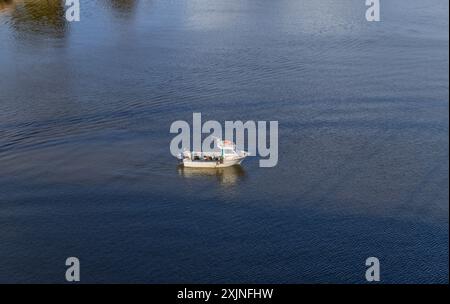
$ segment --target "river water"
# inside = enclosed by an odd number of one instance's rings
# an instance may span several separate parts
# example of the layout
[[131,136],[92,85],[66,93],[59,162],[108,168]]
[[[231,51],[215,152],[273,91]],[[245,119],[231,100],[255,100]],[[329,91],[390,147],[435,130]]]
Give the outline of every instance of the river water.
[[[365,283],[366,257],[379,257],[382,283],[448,283],[449,157],[449,63],[448,0],[381,1],[381,22],[366,22],[364,1],[263,0],[191,1],[109,0],[81,1],[81,22],[66,23],[63,3],[55,0],[0,0],[0,282],[65,282],[65,259],[73,255],[81,260],[81,282],[206,283]],[[279,162],[274,168],[259,168],[257,157],[250,157],[239,167],[213,171],[181,170],[169,151],[171,123],[176,120],[192,121],[192,112],[201,112],[204,120],[279,121]]]

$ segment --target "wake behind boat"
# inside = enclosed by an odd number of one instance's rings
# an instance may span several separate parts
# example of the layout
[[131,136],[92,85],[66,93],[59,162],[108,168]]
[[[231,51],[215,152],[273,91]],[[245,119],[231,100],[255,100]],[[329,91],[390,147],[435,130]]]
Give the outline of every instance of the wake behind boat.
[[241,164],[245,157],[249,155],[249,153],[245,151],[237,150],[235,145],[232,141],[216,139],[215,143],[216,143],[215,151],[209,152],[205,152],[185,151],[179,154],[178,158],[180,162],[185,167],[210,168],[219,168],[228,167]]

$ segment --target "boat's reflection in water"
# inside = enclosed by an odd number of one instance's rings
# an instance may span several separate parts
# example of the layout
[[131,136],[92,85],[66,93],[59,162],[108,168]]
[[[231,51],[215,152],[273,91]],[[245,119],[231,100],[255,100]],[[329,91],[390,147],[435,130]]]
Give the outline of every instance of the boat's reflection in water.
[[215,178],[220,184],[225,185],[234,185],[240,180],[244,179],[246,175],[245,170],[239,165],[232,166],[223,168],[193,168],[185,167],[182,165],[177,166],[178,174],[186,178]]

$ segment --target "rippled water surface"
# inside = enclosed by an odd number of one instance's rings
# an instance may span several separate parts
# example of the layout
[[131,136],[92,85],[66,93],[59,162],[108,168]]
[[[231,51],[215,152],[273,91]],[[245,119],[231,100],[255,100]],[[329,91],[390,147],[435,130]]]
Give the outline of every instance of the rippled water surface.
[[[81,22],[65,23],[63,2],[55,0],[0,0],[0,282],[64,282],[65,258],[76,255],[82,262],[82,282],[121,282],[364,283],[365,258],[376,255],[382,263],[382,282],[448,282],[448,125],[449,71],[448,0],[382,1],[381,23],[366,23],[364,1],[263,0],[191,1],[109,0],[81,1]],[[169,153],[170,123],[180,119],[191,121],[193,112],[201,112],[204,120],[279,120],[279,164],[273,168],[259,168],[257,157],[245,161],[243,167],[211,171],[181,170]]]

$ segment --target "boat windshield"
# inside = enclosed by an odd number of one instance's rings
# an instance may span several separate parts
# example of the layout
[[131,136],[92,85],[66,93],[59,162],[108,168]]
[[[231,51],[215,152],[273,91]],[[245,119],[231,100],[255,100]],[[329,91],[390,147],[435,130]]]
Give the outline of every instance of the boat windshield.
[[234,154],[234,150],[232,149],[223,149],[224,154],[227,155]]

